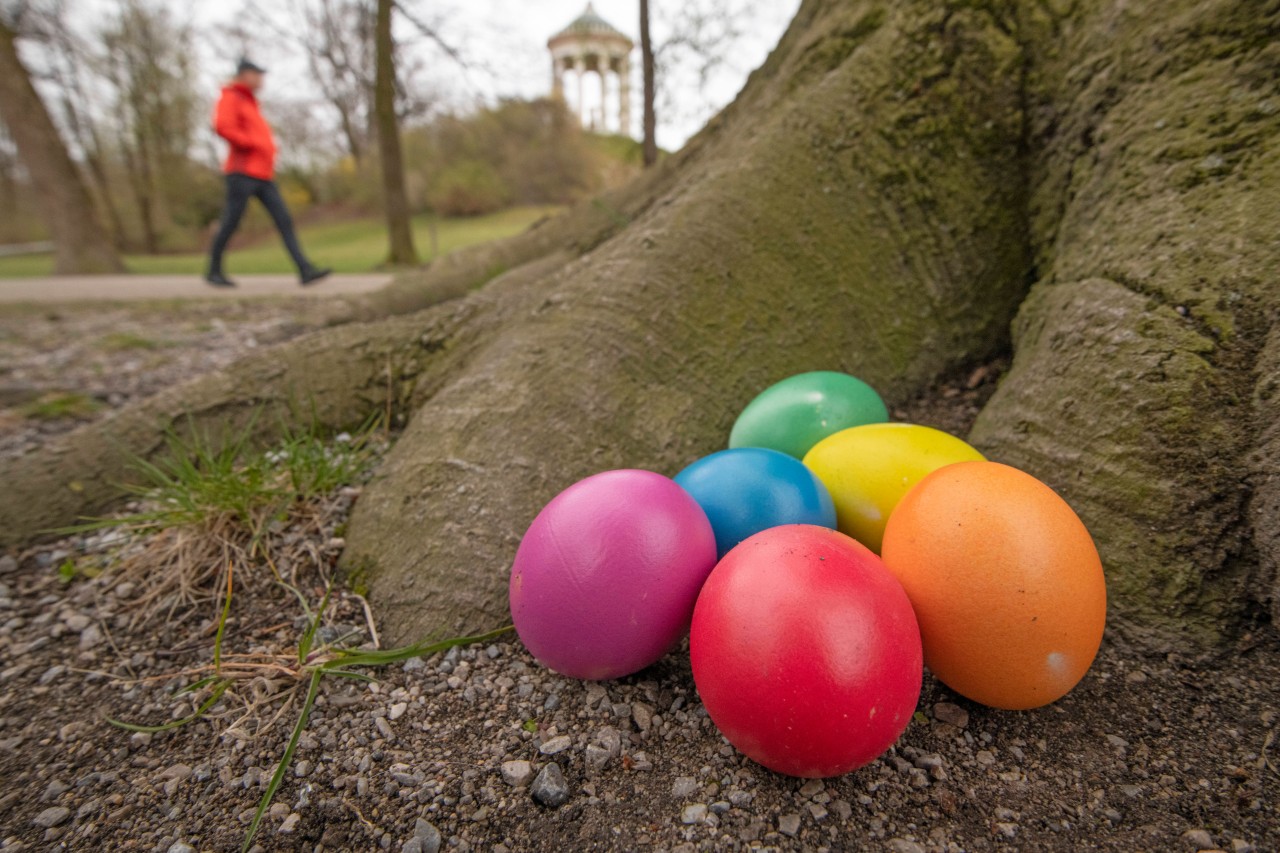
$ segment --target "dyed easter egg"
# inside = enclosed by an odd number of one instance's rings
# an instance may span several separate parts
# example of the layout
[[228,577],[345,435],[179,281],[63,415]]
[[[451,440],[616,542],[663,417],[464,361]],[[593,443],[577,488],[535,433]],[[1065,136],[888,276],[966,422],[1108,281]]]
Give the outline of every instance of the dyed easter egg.
[[1098,651],[1105,625],[1106,591],[1101,561],[1089,533],[1069,505],[1048,486],[1021,470],[984,460],[951,465],[927,476],[903,498],[890,520],[884,537],[883,560],[903,585],[919,619],[926,665],[950,688],[975,701],[1001,709],[1029,709],[1051,703],[1069,692],[1087,672]]
[[717,559],[713,530],[699,504],[671,479],[649,471],[619,470],[594,475],[564,490],[538,514],[522,540],[513,565],[509,587],[511,613],[517,633],[535,658],[558,673],[581,679],[611,679],[633,673],[655,662],[686,633],[698,592]]
[[836,528],[835,508],[826,488],[806,466],[795,458],[778,451],[760,448],[741,448],[721,451],[694,462],[673,478],[702,506],[714,530],[719,556],[723,556],[741,541],[765,529],[788,524],[806,524]]
[[769,529],[742,542],[717,565],[705,585],[695,608],[690,637],[692,669],[698,692],[713,722],[738,750],[769,769],[792,776],[820,778],[845,774],[875,759],[897,740],[912,718],[921,689],[922,663],[919,629],[905,592],[875,554],[841,533],[820,527],[792,525]]
[[751,401],[739,416],[732,429],[729,444],[730,448],[757,447],[774,449],[800,459],[819,441],[841,430],[858,425],[888,421],[888,411],[877,392],[862,380],[840,372],[818,371],[796,375],[770,386]]
[[979,452],[960,439],[930,427],[897,423],[881,423],[862,426],[844,430],[821,441],[805,455],[804,462],[828,488],[836,507],[839,529],[879,553],[886,522],[902,497],[924,477],[941,467],[958,462],[984,459]]

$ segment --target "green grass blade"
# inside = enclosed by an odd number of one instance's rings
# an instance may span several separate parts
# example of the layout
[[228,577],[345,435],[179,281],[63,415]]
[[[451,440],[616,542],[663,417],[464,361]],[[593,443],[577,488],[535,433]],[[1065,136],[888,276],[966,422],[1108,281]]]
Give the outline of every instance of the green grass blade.
[[264,816],[289,767],[317,695],[320,682],[324,674],[323,670],[317,669],[312,672],[307,694],[284,754],[260,802],[257,810],[246,834],[241,853],[248,851]]
[[218,623],[213,652],[215,673],[220,671],[223,641],[232,599],[233,587],[233,563],[229,561],[227,567],[227,587],[224,601]]
[[365,683],[376,683],[377,679],[363,673],[352,672],[341,669],[330,668],[323,671],[328,675],[341,677]]
[[320,605],[312,617],[304,634],[299,643],[298,650],[298,662],[300,666],[304,664],[310,652],[323,615],[331,596],[333,586],[331,582],[327,587]]
[[426,642],[396,649],[373,651],[351,650],[337,650],[337,657],[320,665],[320,669],[327,671],[353,666],[381,666],[420,657],[424,657],[456,647],[477,644],[497,639],[512,631],[514,626],[506,626],[500,629],[476,636],[454,638],[430,643]]
[[229,687],[231,682],[228,678],[219,682],[208,697],[193,714],[181,719],[157,726],[147,726],[129,723],[111,718],[106,718],[109,724],[128,731],[146,733],[158,733],[173,730],[186,725],[200,718],[219,700]]
[[200,689],[218,680],[218,676],[207,676],[180,688],[173,694],[175,698]]

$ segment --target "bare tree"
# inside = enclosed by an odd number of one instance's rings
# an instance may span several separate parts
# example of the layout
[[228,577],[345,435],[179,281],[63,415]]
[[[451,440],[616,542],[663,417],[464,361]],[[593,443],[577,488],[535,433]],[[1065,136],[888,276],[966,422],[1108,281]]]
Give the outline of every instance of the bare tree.
[[37,189],[37,196],[55,245],[55,273],[121,272],[124,267],[106,231],[99,220],[80,174],[17,52],[16,33],[9,20],[0,14],[0,119],[7,127],[21,160]]
[[[640,33],[644,90],[644,163],[651,167],[657,160],[656,130],[659,116],[667,123],[680,119],[702,117],[708,105],[704,94],[712,82],[724,72],[741,73],[733,58],[768,7],[757,0],[689,0],[660,7],[657,15],[651,15],[649,0],[640,0]],[[663,37],[655,38],[652,31],[655,21]]]
[[176,194],[185,192],[184,183],[196,121],[196,99],[192,86],[194,77],[191,66],[191,29],[179,23],[165,7],[151,6],[144,0],[126,0],[118,16],[99,33],[104,50],[100,62],[114,93],[120,145],[131,188],[138,207],[146,251],[159,252],[162,209]]
[[115,245],[123,249],[128,243],[127,232],[110,183],[106,152],[100,125],[92,110],[86,78],[88,69],[94,62],[91,51],[75,33],[70,24],[67,4],[61,0],[54,0],[47,8],[42,25],[38,29],[38,37],[46,47],[48,60],[45,74],[57,92],[63,126],[71,141],[81,154],[108,222]]
[[394,0],[378,0],[375,36],[376,50],[375,111],[381,162],[384,208],[388,227],[389,245],[388,263],[392,265],[418,265],[419,259],[413,239],[409,206],[405,187],[403,161],[398,117],[396,109],[395,56],[395,45],[392,31]]
[[377,9],[369,0],[319,0],[318,6],[302,10],[301,18],[311,24],[300,30],[310,69],[325,98],[336,112],[347,150],[358,167],[363,162],[374,127],[372,104],[376,73],[375,33]]
[[649,0],[640,0],[640,34],[642,58],[643,92],[643,159],[645,167],[651,167],[657,163],[658,150],[656,141],[655,76],[655,55],[651,38]]

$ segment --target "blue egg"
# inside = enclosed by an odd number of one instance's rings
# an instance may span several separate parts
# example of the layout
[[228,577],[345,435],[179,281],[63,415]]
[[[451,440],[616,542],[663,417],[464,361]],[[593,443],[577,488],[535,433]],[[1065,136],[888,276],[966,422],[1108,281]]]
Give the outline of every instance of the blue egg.
[[826,487],[800,460],[779,451],[761,448],[739,448],[719,452],[694,462],[673,479],[700,504],[710,521],[715,535],[718,553],[721,558],[738,543],[761,531],[782,525],[805,524],[835,529],[837,521],[834,503]]

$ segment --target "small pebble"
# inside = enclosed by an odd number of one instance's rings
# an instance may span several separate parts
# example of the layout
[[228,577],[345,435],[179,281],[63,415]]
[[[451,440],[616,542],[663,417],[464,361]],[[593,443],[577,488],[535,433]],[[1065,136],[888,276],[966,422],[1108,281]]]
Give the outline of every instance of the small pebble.
[[632,717],[639,731],[644,732],[649,731],[652,721],[652,712],[650,708],[644,704],[639,702],[633,702],[631,706]]
[[41,802],[51,802],[55,800],[68,790],[70,786],[58,779],[55,779],[50,781],[41,797]]
[[686,798],[696,791],[699,787],[698,783],[691,777],[678,777],[673,783],[671,791],[673,797],[680,799]]
[[571,746],[572,742],[571,738],[567,735],[559,735],[544,742],[538,750],[544,755],[555,755],[566,750]]
[[64,807],[57,806],[47,808],[40,812],[32,821],[33,824],[46,829],[58,826],[68,820],[71,814],[70,809]]
[[588,769],[593,772],[599,772],[609,761],[611,756],[609,751],[603,747],[595,744],[587,745],[585,752],[584,761]]
[[892,853],[926,853],[925,848],[918,843],[907,839],[897,838],[893,838],[888,842],[888,846]]
[[513,760],[502,763],[500,770],[503,780],[509,785],[516,787],[525,787],[534,777],[534,768],[528,760]]
[[621,738],[619,732],[612,727],[604,727],[597,734],[596,739],[598,744],[608,751],[610,757],[614,758],[618,757],[621,751]]
[[941,702],[934,705],[934,717],[939,721],[963,729],[969,724],[969,714],[965,709],[953,703]]
[[80,637],[78,646],[81,651],[85,651],[90,650],[101,644],[104,638],[101,630],[97,624],[91,624],[80,632]]
[[569,788],[562,771],[557,763],[553,762],[546,765],[535,779],[530,789],[533,799],[538,803],[549,808],[557,808],[569,800]]
[[1187,848],[1195,851],[1215,849],[1216,845],[1211,835],[1206,830],[1198,828],[1193,828],[1184,832],[1181,837]]
[[708,806],[704,804],[692,804],[684,807],[681,813],[681,823],[687,825],[700,824],[706,821],[708,810]]
[[778,820],[778,829],[780,833],[789,837],[794,837],[799,833],[800,825],[800,815],[792,813],[780,816]]
[[432,823],[420,817],[415,820],[414,839],[420,843],[422,853],[438,853],[442,845],[443,840],[440,832]]

